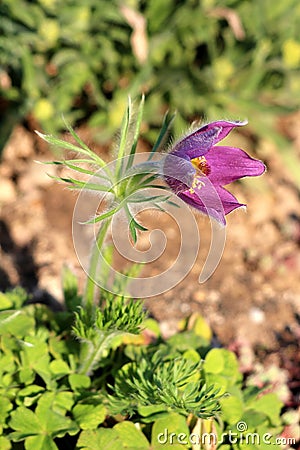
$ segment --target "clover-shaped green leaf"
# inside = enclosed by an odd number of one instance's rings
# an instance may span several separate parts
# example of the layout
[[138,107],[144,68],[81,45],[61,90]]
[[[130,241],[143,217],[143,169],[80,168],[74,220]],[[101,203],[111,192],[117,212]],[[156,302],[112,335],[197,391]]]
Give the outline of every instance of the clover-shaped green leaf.
[[92,404],[77,404],[72,411],[74,416],[75,420],[78,424],[82,430],[91,430],[95,429],[104,421],[106,414],[106,409],[104,405],[100,404],[96,405]]
[[47,450],[58,449],[53,439],[59,437],[63,437],[66,433],[73,434],[78,433],[78,427],[71,419],[56,412],[52,409],[54,398],[53,392],[42,396],[39,401],[35,411],[33,411],[23,406],[21,406],[11,413],[11,419],[9,423],[10,427],[14,430],[9,436],[12,441],[16,442],[25,440],[25,446],[26,450]]
[[88,430],[82,432],[78,440],[76,449],[81,450],[150,450],[150,444],[143,433],[131,422],[125,421],[115,425],[113,429],[100,428],[94,431]]

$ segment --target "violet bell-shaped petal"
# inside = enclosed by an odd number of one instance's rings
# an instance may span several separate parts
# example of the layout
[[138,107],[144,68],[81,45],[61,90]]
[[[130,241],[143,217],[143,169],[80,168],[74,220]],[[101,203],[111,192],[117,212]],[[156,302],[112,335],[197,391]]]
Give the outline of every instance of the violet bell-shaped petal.
[[165,180],[175,194],[188,204],[205,214],[209,215],[223,225],[227,224],[224,216],[237,208],[245,206],[239,202],[231,193],[226,190],[223,186],[246,176],[258,176],[264,173],[266,167],[262,162],[249,156],[246,152],[238,148],[225,146],[216,146],[216,144],[226,137],[233,128],[244,125],[248,122],[216,121],[203,126],[185,137],[175,144],[170,153],[166,156],[164,164],[164,176]]

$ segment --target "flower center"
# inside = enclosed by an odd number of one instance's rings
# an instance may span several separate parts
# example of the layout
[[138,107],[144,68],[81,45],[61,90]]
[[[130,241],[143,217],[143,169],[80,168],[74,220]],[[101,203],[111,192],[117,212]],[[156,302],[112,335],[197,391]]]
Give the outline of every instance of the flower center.
[[190,193],[193,194],[195,193],[195,188],[201,189],[201,187],[205,185],[204,181],[202,180],[203,176],[207,176],[210,172],[210,168],[205,157],[204,156],[200,156],[192,159],[191,160],[192,165],[196,168],[197,172],[194,177],[192,184],[192,185],[189,190]]
[[191,159],[191,162],[194,167],[202,172],[202,174],[206,176],[210,174],[210,168],[206,159],[204,156],[199,156],[201,157],[198,157]]

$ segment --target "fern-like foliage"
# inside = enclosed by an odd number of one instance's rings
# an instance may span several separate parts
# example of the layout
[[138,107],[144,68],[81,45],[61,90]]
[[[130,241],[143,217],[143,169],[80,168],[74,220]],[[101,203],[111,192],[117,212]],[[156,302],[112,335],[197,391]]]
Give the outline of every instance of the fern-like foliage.
[[82,308],[75,315],[75,322],[73,327],[73,331],[80,340],[82,345],[80,373],[88,374],[95,370],[113,347],[117,339],[127,334],[137,334],[141,331],[141,326],[146,317],[146,312],[143,311],[143,306],[142,302],[138,300],[128,299],[123,296],[115,296],[104,290],[101,296],[105,298],[105,304],[103,307],[95,308],[93,312]]
[[115,379],[114,386],[109,386],[114,393],[108,395],[111,413],[134,414],[140,407],[149,406],[163,407],[160,410],[173,411],[186,415],[191,414],[200,418],[208,418],[216,415],[219,410],[219,390],[207,385],[201,377],[201,362],[193,362],[182,357],[173,359],[166,361],[158,351],[150,357],[144,356],[138,361],[132,362],[122,367]]

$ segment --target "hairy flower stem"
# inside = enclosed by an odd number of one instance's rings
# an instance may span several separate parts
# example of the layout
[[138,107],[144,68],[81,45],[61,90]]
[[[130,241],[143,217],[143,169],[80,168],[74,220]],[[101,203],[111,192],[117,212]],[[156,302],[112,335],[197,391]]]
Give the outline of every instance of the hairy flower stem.
[[88,276],[84,293],[83,298],[82,306],[88,310],[91,314],[93,312],[95,295],[96,288],[97,286],[95,281],[97,276],[97,271],[98,267],[100,250],[103,246],[106,237],[107,231],[110,225],[112,218],[110,217],[101,223],[101,225],[97,235],[96,241],[93,246],[90,260]]
[[[86,357],[83,361],[79,369],[78,373],[81,374],[88,375],[91,373],[92,369],[96,362],[100,359],[103,352],[107,347],[107,342],[105,341],[109,340],[110,336],[105,333],[104,335],[104,332],[101,338],[100,335],[98,341],[96,345],[94,345],[92,349],[88,349]],[[89,342],[85,344],[89,347]]]

